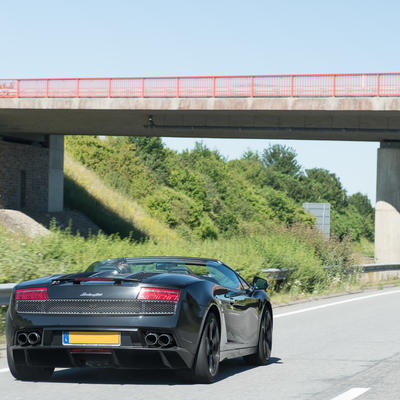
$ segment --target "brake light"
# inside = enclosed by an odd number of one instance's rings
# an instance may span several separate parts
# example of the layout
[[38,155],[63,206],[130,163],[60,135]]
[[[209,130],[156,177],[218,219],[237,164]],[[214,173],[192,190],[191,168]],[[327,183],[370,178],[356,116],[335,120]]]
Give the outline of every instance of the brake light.
[[49,299],[48,292],[47,288],[31,288],[27,289],[17,289],[16,292],[16,300],[44,300]]
[[171,301],[176,302],[179,300],[179,296],[180,292],[181,291],[173,289],[155,288],[149,288],[143,287],[140,291],[137,297],[137,299],[144,300],[150,300]]

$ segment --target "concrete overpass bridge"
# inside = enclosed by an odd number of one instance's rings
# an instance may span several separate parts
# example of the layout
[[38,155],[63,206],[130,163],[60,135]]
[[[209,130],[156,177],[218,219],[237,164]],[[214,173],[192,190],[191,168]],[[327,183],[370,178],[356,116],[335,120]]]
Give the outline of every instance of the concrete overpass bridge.
[[0,207],[15,208],[32,207],[58,211],[63,209],[63,135],[118,135],[229,138],[249,138],[356,141],[379,141],[381,145],[378,155],[375,256],[379,262],[400,262],[400,73],[357,74],[181,77],[46,79],[0,79]]

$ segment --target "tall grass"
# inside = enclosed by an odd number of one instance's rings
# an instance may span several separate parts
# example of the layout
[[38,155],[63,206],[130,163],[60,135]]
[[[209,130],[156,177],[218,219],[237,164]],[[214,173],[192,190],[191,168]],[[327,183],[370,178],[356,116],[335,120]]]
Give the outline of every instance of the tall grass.
[[61,231],[54,229],[51,235],[31,240],[23,236],[13,235],[0,228],[0,282],[18,282],[56,273],[76,272],[84,270],[88,265],[97,260],[115,257],[156,256],[189,256],[206,257],[219,259],[235,269],[240,271],[245,278],[250,279],[255,275],[263,275],[262,269],[271,268],[289,268],[291,272],[287,285],[296,284],[302,291],[309,292],[327,285],[332,278],[324,270],[324,261],[327,257],[327,253],[337,253],[330,256],[342,261],[337,266],[336,275],[340,275],[346,269],[349,258],[340,258],[340,253],[351,253],[350,247],[338,242],[335,246],[316,249],[324,239],[311,229],[304,230],[302,234],[283,228],[276,232],[272,231],[268,235],[227,239],[196,241],[186,241],[182,239],[156,242],[152,240],[141,242],[135,242],[130,238],[121,238],[117,235],[106,235],[101,233],[86,238],[72,235],[67,231]]

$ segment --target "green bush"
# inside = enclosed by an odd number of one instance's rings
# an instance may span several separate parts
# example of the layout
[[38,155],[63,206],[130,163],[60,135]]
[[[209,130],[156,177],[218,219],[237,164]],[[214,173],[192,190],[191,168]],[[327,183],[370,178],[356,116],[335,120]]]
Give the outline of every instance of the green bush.
[[359,241],[363,237],[371,241],[374,239],[374,215],[369,213],[366,217],[361,215],[354,206],[350,205],[347,209],[340,213],[333,209],[331,215],[331,231],[341,239],[347,236],[351,236],[353,240]]
[[146,206],[152,216],[158,218],[172,228],[178,228],[187,225],[198,238],[204,239],[211,238],[215,239],[217,236],[217,229],[207,214],[203,212],[201,205],[189,197],[184,194],[167,187],[162,187],[146,198]]

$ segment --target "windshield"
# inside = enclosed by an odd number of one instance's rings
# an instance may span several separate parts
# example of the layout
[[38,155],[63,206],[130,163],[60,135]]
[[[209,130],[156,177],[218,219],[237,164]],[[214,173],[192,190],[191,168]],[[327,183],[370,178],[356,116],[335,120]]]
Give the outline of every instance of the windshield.
[[128,277],[141,279],[156,274],[180,274],[196,276],[213,282],[229,288],[236,288],[240,287],[240,282],[235,272],[223,264],[217,261],[203,261],[205,262],[187,260],[173,259],[146,259],[124,258],[110,259],[95,262],[89,266],[86,272],[93,272],[92,276],[101,277],[119,277],[124,278]]

